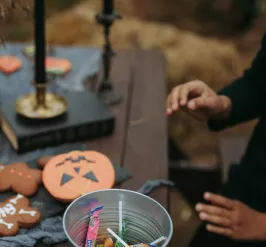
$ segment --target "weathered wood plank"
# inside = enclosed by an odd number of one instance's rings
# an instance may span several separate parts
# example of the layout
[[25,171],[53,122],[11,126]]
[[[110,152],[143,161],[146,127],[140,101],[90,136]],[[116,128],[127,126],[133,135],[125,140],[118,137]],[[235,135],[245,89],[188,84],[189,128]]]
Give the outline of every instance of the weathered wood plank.
[[[137,51],[135,59],[135,68],[133,88],[131,98],[131,103],[129,119],[128,133],[125,145],[125,154],[123,164],[135,177],[123,183],[122,188],[136,190],[146,181],[152,179],[168,179],[167,144],[167,125],[165,112],[166,86],[165,59],[163,53],[159,51]],[[151,196],[162,204],[167,208],[167,191],[164,187],[155,191]]]
[[126,117],[129,101],[128,92],[129,86],[131,82],[130,78],[132,66],[132,51],[124,50],[117,53],[117,55],[114,59],[111,73],[111,77],[115,88],[115,91],[123,97],[124,101],[121,103],[111,107],[116,116],[116,125],[114,134],[112,136],[88,142],[89,148],[94,149],[107,155],[111,160],[119,165],[121,164],[123,151],[124,151],[124,141],[126,133]]

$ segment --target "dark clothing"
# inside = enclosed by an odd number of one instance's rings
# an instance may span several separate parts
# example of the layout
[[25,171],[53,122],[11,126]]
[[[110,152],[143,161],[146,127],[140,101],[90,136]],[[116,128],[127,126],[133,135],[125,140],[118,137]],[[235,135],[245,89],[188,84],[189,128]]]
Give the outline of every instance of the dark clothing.
[[[211,130],[215,131],[219,131],[225,128],[233,126],[240,123],[259,118],[259,121],[253,133],[249,144],[245,154],[237,170],[232,175],[229,180],[225,193],[226,196],[238,200],[259,211],[266,212],[266,34],[262,42],[262,47],[252,64],[251,68],[246,71],[243,76],[219,92],[219,94],[228,96],[232,102],[232,110],[230,115],[227,119],[221,120],[212,120],[208,123]],[[253,247],[266,246],[266,241],[263,243],[249,243],[235,242],[227,238],[219,236],[215,234],[208,233],[202,225],[192,242],[191,247],[204,246],[213,246],[242,247],[246,246]]]
[[247,242],[235,241],[225,237],[211,233],[207,231],[204,224],[202,224],[197,231],[192,241],[189,246],[190,247],[264,247],[266,246],[264,241],[262,242]]

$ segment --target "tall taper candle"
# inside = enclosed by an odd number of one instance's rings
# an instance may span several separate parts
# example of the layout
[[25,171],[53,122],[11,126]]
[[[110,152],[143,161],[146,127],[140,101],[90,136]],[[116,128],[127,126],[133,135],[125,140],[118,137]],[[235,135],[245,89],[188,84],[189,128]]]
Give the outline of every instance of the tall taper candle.
[[45,54],[46,56],[45,49],[45,5],[44,0],[35,0],[35,8],[34,6],[35,14],[34,12],[35,35],[34,40],[35,38],[35,83],[43,84],[46,83],[45,59]]
[[112,14],[114,10],[113,7],[113,0],[104,0],[103,3],[103,13],[106,14]]

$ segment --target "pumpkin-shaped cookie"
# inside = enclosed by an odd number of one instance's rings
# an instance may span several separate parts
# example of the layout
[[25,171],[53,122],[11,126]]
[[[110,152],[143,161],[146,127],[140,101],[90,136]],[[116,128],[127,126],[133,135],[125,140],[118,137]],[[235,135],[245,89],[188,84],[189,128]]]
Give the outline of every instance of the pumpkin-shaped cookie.
[[74,151],[67,154],[61,154],[54,157],[47,163],[43,171],[43,182],[45,187],[54,198],[66,202],[70,202],[84,194],[94,191],[104,189],[110,189],[114,185],[115,179],[115,172],[111,161],[104,155],[98,152],[92,151]]

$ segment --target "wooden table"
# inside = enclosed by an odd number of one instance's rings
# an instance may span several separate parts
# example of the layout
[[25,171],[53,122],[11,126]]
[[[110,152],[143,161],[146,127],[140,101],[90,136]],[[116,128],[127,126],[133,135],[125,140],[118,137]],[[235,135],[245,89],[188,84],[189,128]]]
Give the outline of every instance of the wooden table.
[[[117,118],[115,134],[113,136],[93,141],[88,143],[89,147],[98,151],[102,152],[108,156],[115,162],[126,168],[133,174],[133,178],[123,183],[120,188],[133,190],[137,190],[144,182],[150,179],[168,179],[167,146],[167,125],[165,113],[166,87],[166,63],[163,53],[159,51],[124,50],[119,52],[114,59],[112,71],[112,80],[115,86],[115,91],[124,97],[124,101],[118,105],[111,107]],[[168,192],[166,188],[160,188],[153,192],[149,195],[168,209]],[[55,245],[57,247],[67,247],[67,242]],[[39,244],[38,247],[43,246]]]

